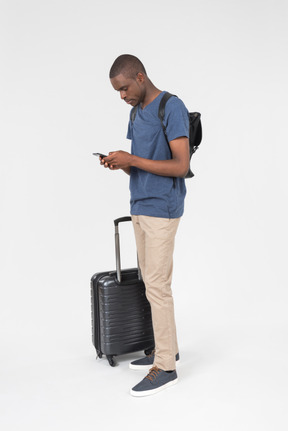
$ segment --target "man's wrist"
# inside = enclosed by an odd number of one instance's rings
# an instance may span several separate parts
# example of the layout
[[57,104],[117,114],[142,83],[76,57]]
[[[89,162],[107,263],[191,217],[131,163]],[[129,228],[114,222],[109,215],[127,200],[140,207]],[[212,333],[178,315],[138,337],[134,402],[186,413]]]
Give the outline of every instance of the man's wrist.
[[136,160],[135,159],[135,155],[131,154],[130,160],[129,163],[129,167],[134,166],[135,166]]

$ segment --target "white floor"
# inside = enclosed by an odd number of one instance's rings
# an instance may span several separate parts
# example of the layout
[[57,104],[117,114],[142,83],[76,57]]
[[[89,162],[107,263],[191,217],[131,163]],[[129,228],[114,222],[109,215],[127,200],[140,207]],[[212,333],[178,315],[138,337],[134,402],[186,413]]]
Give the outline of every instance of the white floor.
[[96,360],[93,346],[86,334],[79,332],[74,339],[68,336],[66,344],[55,335],[34,339],[30,336],[18,341],[16,333],[13,345],[6,344],[1,354],[1,430],[9,431],[28,430],[52,431],[101,429],[105,428],[118,430],[131,429],[145,430],[150,429],[180,429],[183,422],[195,431],[288,430],[287,410],[288,392],[288,360],[287,333],[283,330],[260,323],[246,326],[195,328],[193,332],[183,329],[179,340],[181,359],[177,369],[179,380],[178,384],[154,396],[142,398],[131,398],[129,391],[146,373],[128,369],[128,361],[141,356],[141,352],[117,358],[117,367],[111,368],[105,358]]

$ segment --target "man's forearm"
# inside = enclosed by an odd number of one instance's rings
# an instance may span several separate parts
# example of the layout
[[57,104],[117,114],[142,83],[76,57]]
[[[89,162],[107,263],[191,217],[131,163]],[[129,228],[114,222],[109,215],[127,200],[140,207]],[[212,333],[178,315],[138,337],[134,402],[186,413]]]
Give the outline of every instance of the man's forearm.
[[130,167],[134,167],[159,176],[180,177],[185,177],[186,174],[189,168],[189,143],[188,138],[182,137],[170,142],[170,146],[172,154],[172,158],[167,160],[152,160],[147,158],[143,158],[121,150],[109,152],[109,155],[103,159],[103,163],[112,170],[117,169],[121,169],[128,174],[130,174]]
[[153,160],[147,159],[132,155],[131,162],[131,166],[133,166],[153,174],[157,175],[175,177],[185,177],[188,170],[186,165],[180,160],[175,159],[163,160]]

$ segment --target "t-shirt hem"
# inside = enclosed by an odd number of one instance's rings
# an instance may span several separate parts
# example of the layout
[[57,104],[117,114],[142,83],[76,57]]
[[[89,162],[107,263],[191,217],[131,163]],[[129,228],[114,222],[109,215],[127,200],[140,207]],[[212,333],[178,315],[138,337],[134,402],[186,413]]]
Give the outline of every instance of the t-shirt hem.
[[148,211],[144,209],[139,209],[137,210],[131,210],[130,213],[132,215],[139,216],[141,215],[154,217],[159,218],[175,219],[183,216],[184,210],[179,211],[176,213],[159,212],[154,212]]

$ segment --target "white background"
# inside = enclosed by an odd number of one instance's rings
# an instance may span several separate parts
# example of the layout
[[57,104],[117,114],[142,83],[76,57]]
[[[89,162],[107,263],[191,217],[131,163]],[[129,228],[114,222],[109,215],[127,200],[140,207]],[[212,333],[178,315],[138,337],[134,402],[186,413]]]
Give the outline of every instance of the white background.
[[[179,0],[175,2],[160,1],[34,0],[0,0],[1,82],[0,142],[1,232],[0,364],[1,430],[36,430],[123,429],[178,429],[184,423],[194,430],[287,430],[287,319],[287,103],[287,2],[283,0]],[[109,83],[108,72],[115,58],[122,53],[132,53],[142,60],[153,83],[158,87],[178,95],[190,111],[202,112],[203,142],[193,161],[194,179],[187,181],[186,210],[178,232],[175,254],[174,293],[181,362],[178,367],[179,385],[152,397],[134,400],[128,392],[145,374],[128,370],[128,362],[142,353],[119,358],[117,368],[111,368],[105,359],[95,361],[95,351],[91,341],[90,314],[90,278],[93,273],[114,268],[113,219],[129,214],[128,175],[104,170],[92,153],[130,148],[126,138],[129,110]],[[136,265],[132,227],[122,225],[123,268]]]

